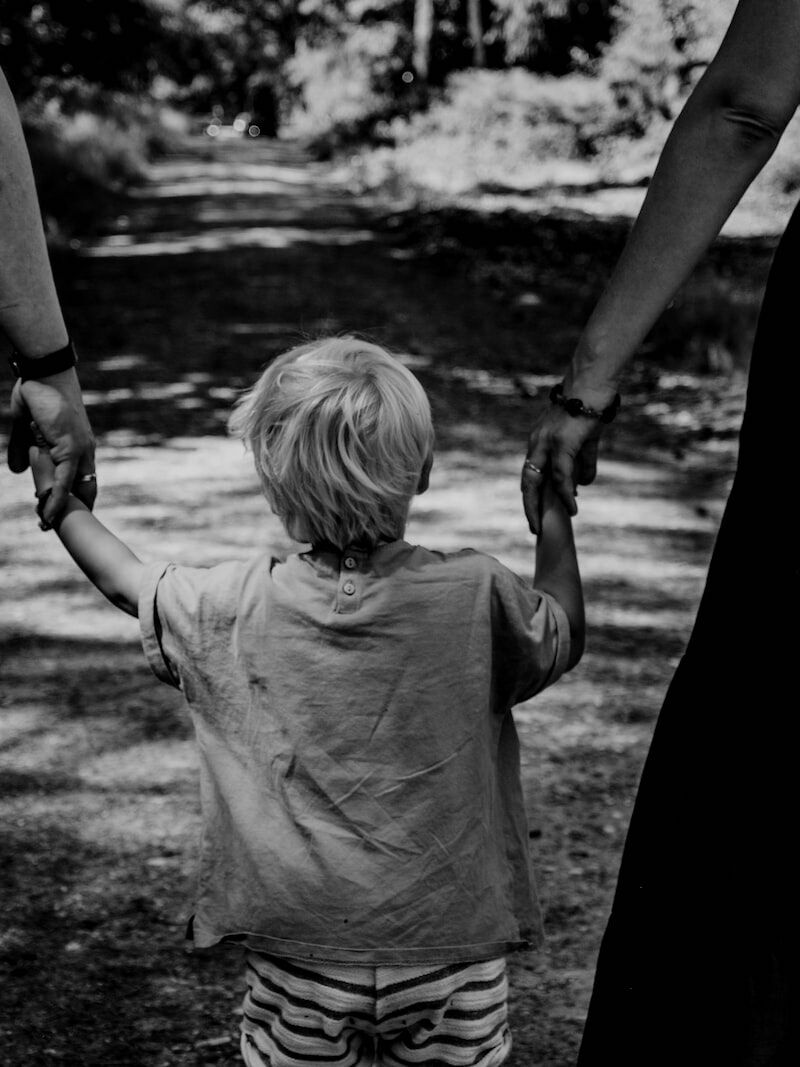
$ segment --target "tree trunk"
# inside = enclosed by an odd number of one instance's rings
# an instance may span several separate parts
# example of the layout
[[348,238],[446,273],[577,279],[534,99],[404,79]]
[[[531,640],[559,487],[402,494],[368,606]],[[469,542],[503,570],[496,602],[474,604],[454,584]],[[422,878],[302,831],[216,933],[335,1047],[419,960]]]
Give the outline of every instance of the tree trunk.
[[413,60],[415,73],[421,88],[426,87],[428,81],[431,41],[433,30],[433,0],[415,0],[413,31]]
[[467,10],[468,32],[472,43],[473,53],[473,66],[481,68],[486,66],[486,57],[483,36],[483,25],[481,7],[481,0],[467,0]]

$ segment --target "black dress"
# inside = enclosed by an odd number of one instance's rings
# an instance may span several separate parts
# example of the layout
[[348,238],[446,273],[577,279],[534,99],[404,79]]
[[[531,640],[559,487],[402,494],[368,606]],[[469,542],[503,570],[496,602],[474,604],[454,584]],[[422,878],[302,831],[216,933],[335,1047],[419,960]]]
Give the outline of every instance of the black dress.
[[800,204],[779,243],[769,274],[753,349],[737,471],[715,544],[703,595],[689,644],[667,692],[644,768],[625,845],[611,916],[602,943],[577,1067],[784,1067],[800,1065],[800,905],[798,795],[800,790],[798,592],[798,471],[795,459],[800,421]]

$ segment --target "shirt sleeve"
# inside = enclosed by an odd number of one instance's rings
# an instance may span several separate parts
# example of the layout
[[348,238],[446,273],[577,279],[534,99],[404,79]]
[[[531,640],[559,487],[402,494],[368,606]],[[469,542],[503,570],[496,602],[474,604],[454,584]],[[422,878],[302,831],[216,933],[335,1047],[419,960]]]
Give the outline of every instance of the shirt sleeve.
[[565,670],[569,659],[571,641],[569,621],[563,608],[551,595],[537,590],[516,574],[504,568],[496,577],[493,593],[493,673],[501,711],[530,698],[559,679]]
[[227,652],[230,633],[236,613],[237,564],[224,564],[209,568],[197,568],[162,563],[148,566],[139,599],[139,620],[142,645],[148,664],[160,681],[187,692],[191,678],[199,672],[208,672],[214,659]]

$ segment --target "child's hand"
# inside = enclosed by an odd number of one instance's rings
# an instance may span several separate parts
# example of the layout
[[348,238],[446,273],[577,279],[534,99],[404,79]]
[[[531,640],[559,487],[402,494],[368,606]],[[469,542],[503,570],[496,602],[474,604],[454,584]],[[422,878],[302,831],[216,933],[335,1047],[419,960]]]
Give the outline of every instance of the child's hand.
[[[540,486],[539,507],[540,531],[545,513],[565,513],[568,517],[569,513],[563,503],[563,495],[559,490],[548,469]],[[573,493],[577,497],[577,489]]]
[[51,458],[49,448],[35,423],[31,423],[35,444],[30,446],[28,452],[29,462],[33,477],[36,494],[38,501],[37,510],[40,520],[40,527],[45,530],[51,528],[44,521],[42,517],[43,509],[55,483],[55,465]]

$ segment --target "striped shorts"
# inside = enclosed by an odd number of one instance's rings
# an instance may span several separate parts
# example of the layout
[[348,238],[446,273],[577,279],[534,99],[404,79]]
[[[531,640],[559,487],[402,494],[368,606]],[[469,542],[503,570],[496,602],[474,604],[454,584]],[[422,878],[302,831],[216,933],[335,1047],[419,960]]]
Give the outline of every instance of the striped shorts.
[[248,952],[241,1049],[246,1067],[309,1067],[322,1064],[338,1067],[415,1067],[434,1064],[485,1067],[503,1063],[511,1051],[511,1039],[507,1021],[507,977],[504,957],[476,963],[416,966],[376,966],[327,964],[283,958]]

